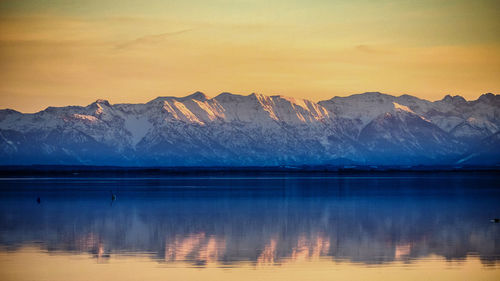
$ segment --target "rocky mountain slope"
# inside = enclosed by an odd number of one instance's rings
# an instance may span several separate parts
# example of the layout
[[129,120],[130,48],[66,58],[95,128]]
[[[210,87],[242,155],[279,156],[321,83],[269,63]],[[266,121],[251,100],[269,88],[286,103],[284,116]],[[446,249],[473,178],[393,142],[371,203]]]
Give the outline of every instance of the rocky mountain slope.
[[500,95],[484,94],[476,101],[467,101],[459,96],[447,96],[441,100],[432,102],[407,95],[397,97],[379,93],[365,93],[318,102],[281,96],[268,96],[257,94],[245,96],[226,93],[210,98],[199,92],[185,97],[159,97],[145,104],[111,104],[105,100],[99,100],[87,106],[50,107],[35,114],[24,114],[10,109],[0,110],[0,165],[25,164],[76,164],[142,166],[227,165],[310,165],[332,164],[336,165],[355,164],[377,165],[456,164],[500,164],[498,138],[500,123]]

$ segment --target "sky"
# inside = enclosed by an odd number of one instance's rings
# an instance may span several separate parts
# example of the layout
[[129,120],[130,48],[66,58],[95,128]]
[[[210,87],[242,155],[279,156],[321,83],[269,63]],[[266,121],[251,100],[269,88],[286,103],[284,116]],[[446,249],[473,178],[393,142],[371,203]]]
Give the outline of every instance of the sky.
[[85,1],[47,0],[0,1],[0,108],[11,108],[24,112],[36,112],[49,106],[86,105],[100,98],[107,99],[112,103],[142,103],[159,96],[185,96],[199,90],[212,97],[224,92],[243,94],[259,93],[269,95],[279,94],[316,101],[370,91],[378,91],[395,95],[408,94],[431,100],[440,100],[445,94],[461,95],[470,100],[488,92],[500,93],[500,2],[496,0],[422,0],[418,1],[400,0],[306,0],[214,0],[210,1],[194,0],[169,1],[165,0],[89,0]]

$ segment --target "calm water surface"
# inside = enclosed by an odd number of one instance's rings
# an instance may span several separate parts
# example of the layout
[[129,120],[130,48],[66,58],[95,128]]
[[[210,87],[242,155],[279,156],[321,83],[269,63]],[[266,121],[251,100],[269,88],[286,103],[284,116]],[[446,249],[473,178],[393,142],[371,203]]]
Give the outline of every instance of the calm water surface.
[[500,217],[500,177],[490,174],[435,174],[435,175],[327,177],[263,177],[81,178],[32,178],[0,179],[0,280],[294,280],[500,280],[500,223],[490,223],[491,218]]

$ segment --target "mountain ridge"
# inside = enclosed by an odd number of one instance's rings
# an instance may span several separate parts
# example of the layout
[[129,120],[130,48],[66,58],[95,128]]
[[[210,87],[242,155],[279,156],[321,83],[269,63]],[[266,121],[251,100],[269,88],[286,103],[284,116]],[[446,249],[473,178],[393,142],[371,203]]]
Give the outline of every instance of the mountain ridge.
[[467,101],[463,97],[446,95],[443,99],[433,102],[408,95],[395,96],[374,92],[370,92],[316,102],[279,95],[268,96],[260,94],[238,95],[225,92],[210,98],[200,91],[184,97],[158,97],[146,103],[132,104],[128,103],[112,104],[101,98],[86,106],[49,107],[39,112],[26,114],[10,109],[0,110],[0,164],[60,164],[181,166],[210,165],[268,165],[311,164],[316,165],[346,163],[373,164],[441,164],[466,163],[473,159],[476,163],[499,163],[497,146],[498,138],[491,137],[500,131],[500,95],[483,94],[477,100]]
[[[380,92],[367,92],[352,94],[348,96],[335,96],[329,99],[319,101],[315,102],[313,100],[302,98],[297,98],[289,96],[279,94],[273,95],[268,95],[253,93],[247,95],[239,94],[235,94],[228,92],[223,92],[213,97],[207,95],[200,91],[195,91],[195,92],[182,97],[180,96],[158,96],[149,101],[142,103],[117,103],[111,104],[108,99],[102,98],[98,98],[93,102],[89,104],[98,103],[107,103],[111,105],[134,104],[147,104],[159,99],[176,99],[180,100],[194,97],[198,95],[203,96],[203,99],[212,99],[217,97],[223,94],[246,97],[254,95],[261,95],[271,97],[283,97],[293,99],[300,99],[307,100],[312,102],[317,103],[323,102],[338,98],[347,98],[360,95],[374,94],[378,94],[391,97],[398,98],[409,97],[411,98],[429,102],[431,103],[440,101],[453,100],[456,98],[463,100],[466,102],[476,102],[480,100],[487,100],[493,98],[499,99],[500,94],[494,94],[490,92],[482,94],[476,99],[468,100],[460,95],[456,95],[446,94],[441,100],[432,101],[407,94],[404,94],[397,96]],[[31,113],[25,113],[21,111],[17,110],[13,108],[0,108],[0,112],[5,111],[11,111],[20,113],[25,114],[35,114],[50,108],[73,107],[85,107],[89,105],[66,105],[64,106],[48,106],[47,108]]]

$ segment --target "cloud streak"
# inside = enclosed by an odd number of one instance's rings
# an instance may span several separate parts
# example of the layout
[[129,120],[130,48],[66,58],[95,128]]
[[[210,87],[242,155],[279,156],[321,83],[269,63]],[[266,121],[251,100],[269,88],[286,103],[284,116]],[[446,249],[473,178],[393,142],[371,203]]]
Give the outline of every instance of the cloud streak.
[[119,44],[115,46],[115,49],[120,50],[128,48],[139,45],[154,45],[159,44],[163,42],[170,37],[179,35],[190,32],[194,30],[196,30],[196,28],[188,28],[190,29],[185,29],[176,31],[163,33],[159,34],[148,35],[144,36]]

